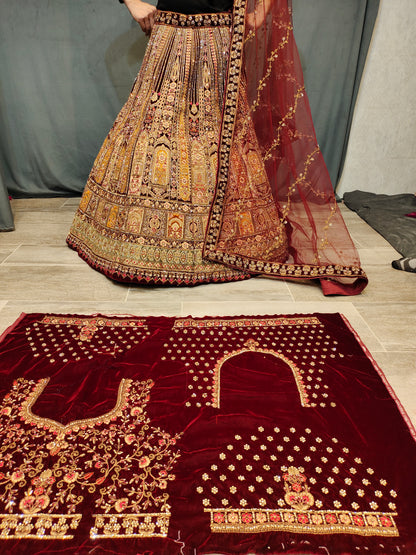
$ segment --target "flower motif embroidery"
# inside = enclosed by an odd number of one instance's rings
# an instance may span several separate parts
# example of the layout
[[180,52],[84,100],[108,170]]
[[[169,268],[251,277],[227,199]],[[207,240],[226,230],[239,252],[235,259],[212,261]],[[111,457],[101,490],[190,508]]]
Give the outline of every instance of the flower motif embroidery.
[[35,514],[44,511],[49,504],[50,498],[46,495],[38,495],[40,496],[32,495],[26,495],[22,500],[19,505],[20,510],[25,514]]
[[214,512],[213,518],[214,522],[218,523],[216,524],[221,524],[225,522],[225,517],[223,513],[217,512],[215,514]]
[[246,524],[249,524],[253,522],[253,518],[252,514],[247,512],[248,513],[243,513],[241,517],[242,522]]
[[329,524],[336,524],[337,522],[337,518],[335,514],[331,513],[325,515],[325,521]]
[[13,472],[10,478],[11,482],[13,483],[17,483],[24,480],[25,478],[24,473],[20,471],[17,471]]
[[143,456],[143,457],[139,459],[139,468],[145,468],[150,465],[150,458],[147,456]]
[[119,513],[125,512],[124,511],[127,509],[128,505],[128,499],[126,498],[121,499],[117,500],[114,506],[115,510]]
[[363,527],[365,524],[363,517],[360,515],[354,515],[353,518],[354,524],[360,527]]
[[386,516],[382,516],[380,517],[380,521],[382,525],[382,526],[387,527],[392,527],[393,525],[393,523],[390,517]]
[[233,512],[229,512],[227,516],[227,519],[230,524],[234,524],[238,523],[239,519],[238,514]]
[[72,483],[77,481],[79,475],[78,472],[72,471],[73,472],[68,472],[64,477],[64,482],[66,482],[68,484],[72,484]]
[[288,472],[283,475],[283,478],[285,482],[285,492],[286,490],[285,500],[292,508],[303,511],[309,509],[314,503],[314,497],[310,494],[308,485],[306,483],[306,476],[300,472],[296,467],[289,467]]

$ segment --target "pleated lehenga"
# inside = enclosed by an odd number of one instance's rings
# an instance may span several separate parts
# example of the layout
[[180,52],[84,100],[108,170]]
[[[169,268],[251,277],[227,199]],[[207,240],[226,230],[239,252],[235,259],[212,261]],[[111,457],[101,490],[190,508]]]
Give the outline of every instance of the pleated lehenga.
[[[128,282],[183,285],[210,282],[241,280],[251,276],[248,272],[204,259],[203,252],[210,211],[216,188],[219,147],[226,80],[230,50],[232,14],[226,13],[201,16],[185,16],[169,12],[159,12],[140,71],[127,101],[119,114],[94,163],[67,241],[91,266],[113,279]],[[267,180],[252,125],[243,129],[245,139],[241,144],[240,152],[230,160],[230,180],[228,209],[224,217],[224,229],[231,236],[235,235],[233,227],[238,228],[238,235],[244,235],[245,248],[259,250],[283,261],[287,255],[286,234]],[[249,110],[244,94],[239,106],[240,118]],[[270,241],[259,241],[260,235],[269,237]]]

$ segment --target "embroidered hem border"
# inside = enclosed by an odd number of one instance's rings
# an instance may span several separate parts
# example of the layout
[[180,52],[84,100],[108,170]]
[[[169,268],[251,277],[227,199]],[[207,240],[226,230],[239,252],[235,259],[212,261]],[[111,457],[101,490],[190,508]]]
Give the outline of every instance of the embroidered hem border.
[[211,514],[211,532],[216,533],[256,533],[272,531],[283,531],[299,533],[326,534],[336,534],[347,533],[364,536],[381,536],[398,537],[399,533],[393,517],[398,513],[386,513],[366,512],[354,513],[347,511],[310,511],[306,512],[289,510],[260,509],[203,509]]
[[67,535],[68,528],[75,530],[78,526],[82,516],[81,514],[65,515],[43,514],[39,513],[34,515],[26,514],[0,514],[0,539],[19,539],[23,538],[32,539],[51,540],[62,539],[73,539],[74,535]]
[[126,265],[105,260],[94,253],[83,242],[70,233],[67,238],[67,243],[73,250],[77,251],[80,257],[84,260],[92,267],[115,281],[122,282],[142,284],[171,285],[185,286],[206,283],[231,282],[248,279],[253,276],[240,270],[237,274],[231,268],[223,266],[219,266],[217,271],[213,272],[190,273],[169,271],[138,269],[133,274],[131,267]]
[[167,537],[171,513],[165,513],[145,513],[122,515],[124,514],[105,514],[93,515],[95,518],[95,525],[90,532],[91,539],[102,538],[122,538],[145,537]]
[[263,274],[272,277],[278,277],[288,279],[294,278],[298,279],[343,278],[361,278],[368,279],[365,273],[361,268],[353,266],[331,265],[306,265],[286,263],[274,263],[258,260],[254,260],[240,256],[229,255],[220,251],[215,251],[212,244],[204,254],[204,258],[216,262],[232,267],[243,269],[253,274]]
[[298,317],[292,318],[262,318],[226,319],[190,319],[188,318],[175,320],[173,328],[193,328],[230,327],[234,328],[250,326],[257,326],[261,327],[274,326],[287,326],[318,325],[322,324],[319,318],[313,317],[308,318]]

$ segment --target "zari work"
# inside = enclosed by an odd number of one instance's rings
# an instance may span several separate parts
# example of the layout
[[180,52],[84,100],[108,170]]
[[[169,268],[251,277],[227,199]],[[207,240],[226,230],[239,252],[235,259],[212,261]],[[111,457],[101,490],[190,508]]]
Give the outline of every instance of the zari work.
[[[324,293],[357,294],[365,287],[366,277],[360,267],[358,256],[340,215],[323,159],[316,142],[293,36],[289,0],[272,2],[268,16],[262,18],[263,3],[253,4],[251,0],[235,0],[233,13],[216,13],[185,16],[174,12],[158,12],[143,64],[128,100],[120,112],[95,161],[67,241],[91,266],[117,281],[181,285],[245,279],[258,274],[281,278],[321,280]],[[255,73],[246,62],[260,55],[263,61],[255,60]],[[253,52],[253,45],[257,45],[259,52]]]
[[116,317],[31,314],[22,317],[0,342],[0,550],[8,553],[89,552],[176,554],[289,552],[294,553],[414,553],[416,507],[413,474],[416,461],[415,432],[380,371],[341,315],[320,314],[285,316],[212,318]]

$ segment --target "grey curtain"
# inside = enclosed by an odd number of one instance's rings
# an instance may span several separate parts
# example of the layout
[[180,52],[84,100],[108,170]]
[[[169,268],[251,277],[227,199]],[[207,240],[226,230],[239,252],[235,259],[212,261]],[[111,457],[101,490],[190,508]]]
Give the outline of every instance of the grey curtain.
[[[126,8],[114,0],[0,0],[0,46],[1,64],[0,113],[0,160],[4,184],[0,189],[1,206],[8,204],[6,189],[14,197],[36,197],[80,194],[95,156],[115,117],[126,98],[139,68],[146,45],[146,39],[131,19]],[[319,140],[335,184],[339,176],[346,145],[353,107],[367,50],[380,0],[294,0],[295,33],[305,71],[306,83]]]
[[4,184],[0,173],[0,231],[12,231],[14,228],[14,224],[13,217],[6,187]]

